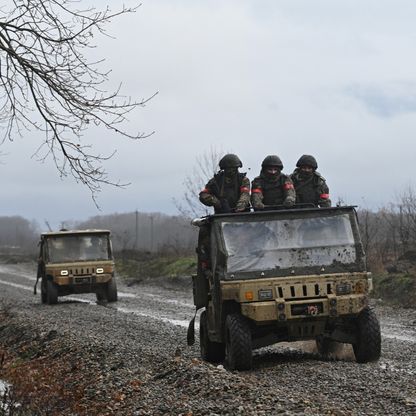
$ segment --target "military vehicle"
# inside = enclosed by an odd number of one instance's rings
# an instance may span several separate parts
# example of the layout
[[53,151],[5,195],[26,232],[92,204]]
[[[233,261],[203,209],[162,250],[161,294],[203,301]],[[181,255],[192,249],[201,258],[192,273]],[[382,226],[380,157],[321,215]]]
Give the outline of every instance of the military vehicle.
[[68,231],[64,230],[57,232],[49,232],[41,234],[37,279],[35,286],[35,295],[37,282],[41,278],[41,302],[49,304],[56,304],[59,296],[83,293],[96,293],[97,301],[117,302],[117,289],[113,256],[109,230],[78,230]]
[[[334,343],[347,343],[352,344],[357,362],[363,363],[377,360],[380,356],[381,339],[379,321],[368,303],[368,296],[372,286],[371,276],[366,270],[365,256],[361,242],[355,208],[351,206],[327,208],[303,208],[214,215],[194,220],[193,224],[200,227],[197,252],[198,258],[197,274],[193,276],[194,302],[197,310],[205,308],[200,317],[200,346],[202,358],[210,362],[220,362],[224,360],[229,369],[246,370],[252,368],[252,350],[283,341],[315,340],[319,351],[323,355],[327,355]],[[192,320],[188,332],[188,343],[192,343],[193,325]]]

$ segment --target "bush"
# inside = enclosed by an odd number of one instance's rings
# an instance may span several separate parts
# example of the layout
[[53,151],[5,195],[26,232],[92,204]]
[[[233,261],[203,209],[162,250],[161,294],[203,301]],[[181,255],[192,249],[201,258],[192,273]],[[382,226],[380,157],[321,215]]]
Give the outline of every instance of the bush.
[[388,303],[405,307],[409,307],[416,308],[416,276],[408,274],[380,274],[378,275],[373,275],[373,280],[374,288],[373,297],[380,298]]

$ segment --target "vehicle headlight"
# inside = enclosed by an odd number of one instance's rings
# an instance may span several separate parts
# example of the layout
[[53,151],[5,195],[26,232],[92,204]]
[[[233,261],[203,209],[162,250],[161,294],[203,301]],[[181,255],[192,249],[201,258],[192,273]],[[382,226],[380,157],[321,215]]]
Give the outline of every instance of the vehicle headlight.
[[101,274],[104,273],[104,269],[102,268],[97,268],[96,271],[97,274]]
[[350,294],[352,290],[351,284],[349,283],[341,283],[336,285],[336,294],[339,295],[343,295]]
[[262,289],[258,291],[258,294],[259,300],[265,300],[272,299],[273,297],[272,289]]
[[68,270],[61,270],[60,275],[63,276],[67,276],[68,274]]

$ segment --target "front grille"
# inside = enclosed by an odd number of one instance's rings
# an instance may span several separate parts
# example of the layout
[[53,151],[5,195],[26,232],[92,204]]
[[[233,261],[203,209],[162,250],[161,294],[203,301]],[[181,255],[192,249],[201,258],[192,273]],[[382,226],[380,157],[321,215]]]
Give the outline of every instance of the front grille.
[[281,286],[276,284],[276,293],[279,298],[283,298],[286,300],[293,300],[307,298],[325,297],[333,293],[332,284],[327,282],[328,283],[318,283],[294,284],[290,285],[286,284]]
[[313,338],[320,334],[322,332],[322,328],[318,325],[311,324],[307,324],[305,325],[301,325],[290,328],[291,332],[291,335],[295,338]]
[[70,269],[69,272],[71,275],[76,276],[87,276],[93,274],[95,274],[95,268],[93,267],[88,267],[86,268],[78,268]]

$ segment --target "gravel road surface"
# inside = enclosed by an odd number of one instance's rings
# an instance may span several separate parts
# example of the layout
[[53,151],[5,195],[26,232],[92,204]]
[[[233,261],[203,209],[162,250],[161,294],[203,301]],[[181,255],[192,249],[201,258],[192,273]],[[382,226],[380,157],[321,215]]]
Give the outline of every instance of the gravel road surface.
[[254,370],[246,372],[230,372],[219,366],[200,361],[198,340],[193,347],[186,346],[186,328],[194,312],[190,283],[184,280],[172,281],[161,279],[128,287],[119,281],[119,301],[113,304],[97,305],[94,295],[77,295],[59,298],[59,304],[50,306],[41,304],[39,295],[33,296],[35,269],[31,264],[0,265],[0,379],[14,383],[14,400],[31,409],[27,414],[41,414],[198,415],[416,415],[416,310],[385,307],[379,301],[374,305],[382,326],[382,355],[379,363],[357,364],[350,346],[344,346],[331,359],[323,360],[319,357],[312,342],[281,344],[254,351]]

